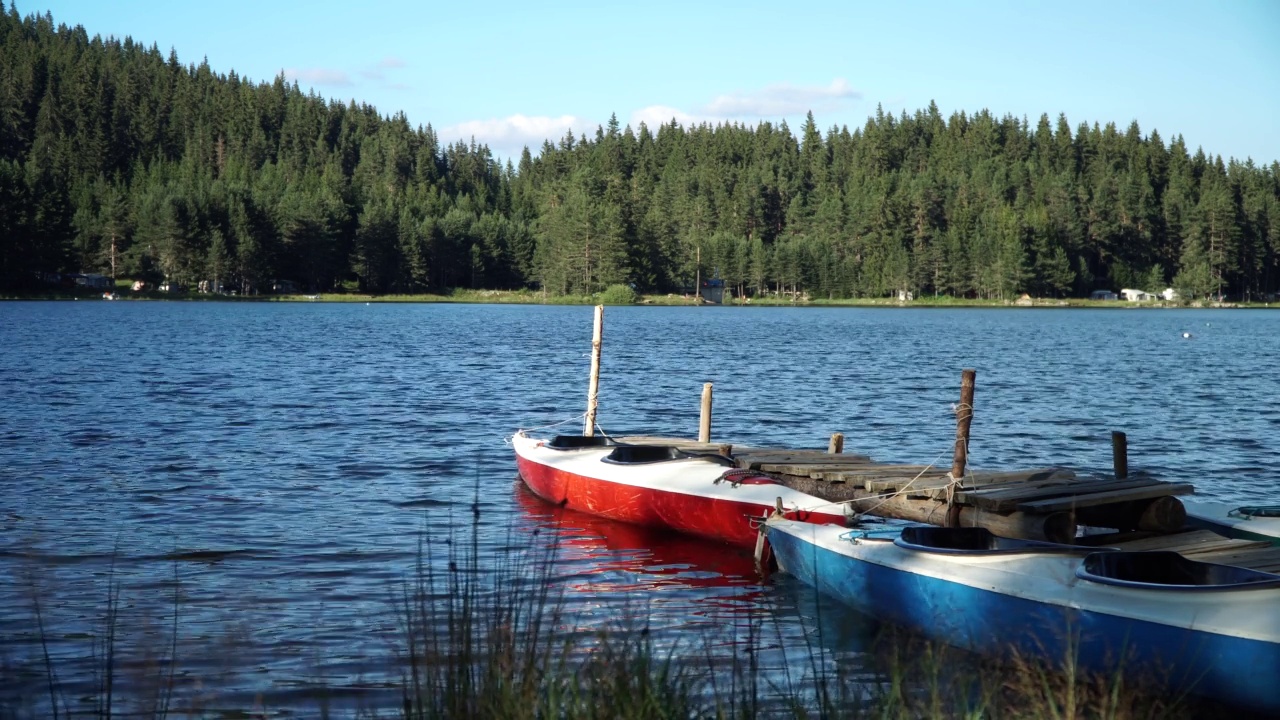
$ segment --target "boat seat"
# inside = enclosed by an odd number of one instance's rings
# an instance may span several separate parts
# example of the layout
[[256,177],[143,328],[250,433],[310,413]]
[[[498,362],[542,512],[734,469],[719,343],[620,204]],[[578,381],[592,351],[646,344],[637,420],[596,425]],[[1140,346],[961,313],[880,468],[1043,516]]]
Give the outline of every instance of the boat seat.
[[731,467],[736,465],[732,459],[721,455],[708,453],[690,453],[673,446],[659,445],[638,445],[620,444],[607,456],[601,460],[607,463],[624,465],[647,464],[679,460],[696,459],[707,460]]
[[1099,548],[1087,547],[1030,540],[1007,538],[995,535],[985,528],[906,527],[895,541],[896,545],[905,549],[932,553],[977,555],[1031,553],[1073,554],[1082,555],[1099,552]]
[[1280,588],[1280,575],[1246,568],[1195,561],[1171,551],[1127,551],[1102,553],[1086,557],[1076,574],[1081,579],[1104,584],[1152,589],[1206,590]]
[[619,444],[616,440],[607,436],[558,435],[545,444],[546,448],[561,450],[565,450],[614,446]]

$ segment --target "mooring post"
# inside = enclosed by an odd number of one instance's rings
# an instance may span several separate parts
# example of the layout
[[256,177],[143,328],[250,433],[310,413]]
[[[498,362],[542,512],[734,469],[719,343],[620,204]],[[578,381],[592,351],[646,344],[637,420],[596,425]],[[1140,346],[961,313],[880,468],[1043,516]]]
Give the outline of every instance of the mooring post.
[[964,369],[962,373],[961,396],[960,401],[955,410],[957,421],[956,437],[951,474],[953,479],[958,479],[964,476],[967,462],[967,455],[973,409],[976,369]]
[[699,443],[710,443],[711,418],[712,410],[713,383],[704,383],[701,399],[701,405],[699,429]]
[[604,305],[595,306],[592,349],[587,407],[583,432],[583,436],[593,436],[596,422],[598,399],[598,390],[601,358]]
[[844,435],[838,432],[831,435],[827,452],[830,454],[840,454],[843,452],[844,440]]
[[1127,437],[1126,433],[1119,431],[1112,431],[1113,466],[1116,479],[1126,479],[1128,474],[1127,441]]

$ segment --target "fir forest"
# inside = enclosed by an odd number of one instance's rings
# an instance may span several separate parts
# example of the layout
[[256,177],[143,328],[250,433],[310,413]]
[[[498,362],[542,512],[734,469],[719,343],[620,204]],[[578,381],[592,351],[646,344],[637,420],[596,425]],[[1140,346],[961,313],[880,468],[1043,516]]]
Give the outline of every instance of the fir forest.
[[616,118],[586,134],[571,134],[503,162],[482,143],[451,141],[389,109],[319,97],[280,77],[260,82],[125,39],[89,37],[83,28],[57,24],[50,14],[21,16],[12,5],[0,18],[0,289],[11,295],[37,291],[52,273],[87,273],[255,295],[287,284],[306,292],[421,293],[459,289],[530,289],[557,296],[590,294],[621,283],[648,294],[688,291],[696,277],[719,276],[736,297],[783,292],[823,299],[944,296],[996,300],[1018,297],[1080,298],[1099,288],[1177,289],[1184,298],[1273,299],[1280,286],[1280,164],[1227,159],[1126,118],[1011,117],[980,110],[943,115],[935,105],[896,115],[878,110],[860,127],[821,127],[812,113],[797,131],[781,123],[621,127]]

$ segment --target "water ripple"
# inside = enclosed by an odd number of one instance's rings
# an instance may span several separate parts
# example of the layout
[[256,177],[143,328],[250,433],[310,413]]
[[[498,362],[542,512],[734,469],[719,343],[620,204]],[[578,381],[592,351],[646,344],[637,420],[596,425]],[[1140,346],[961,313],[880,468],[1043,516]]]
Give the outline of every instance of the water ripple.
[[[575,620],[564,632],[593,632],[641,610],[655,636],[677,642],[689,632],[727,632],[768,616],[799,638],[804,588],[760,584],[749,557],[548,507],[512,484],[513,462],[504,440],[514,429],[560,422],[583,412],[592,311],[573,307],[165,303],[0,303],[0,383],[11,413],[0,414],[0,575],[17,581],[0,584],[0,644],[16,676],[39,678],[31,599],[37,596],[71,686],[92,689],[92,650],[111,588],[119,593],[137,647],[146,648],[179,618],[184,677],[218,689],[218,702],[241,711],[268,697],[275,707],[305,706],[319,688],[394,708],[397,672],[388,659],[398,625],[395,601],[421,561],[437,577],[472,553],[481,559],[477,582],[561,587]],[[607,310],[599,423],[611,432],[695,435],[702,382],[715,382],[714,437],[742,444],[823,447],[830,432],[845,432],[847,449],[889,461],[926,464],[949,455],[961,367],[979,370],[970,462],[979,467],[1066,465],[1093,472],[1110,468],[1110,429],[1128,432],[1132,469],[1195,485],[1210,497],[1243,501],[1275,493],[1280,444],[1280,346],[1280,314],[1242,311],[1105,312],[1091,311],[650,308]],[[93,337],[136,352],[105,363],[99,353],[69,351],[67,337]],[[551,578],[523,577],[531,553],[558,557]],[[791,648],[762,640],[761,662],[784,663]]]

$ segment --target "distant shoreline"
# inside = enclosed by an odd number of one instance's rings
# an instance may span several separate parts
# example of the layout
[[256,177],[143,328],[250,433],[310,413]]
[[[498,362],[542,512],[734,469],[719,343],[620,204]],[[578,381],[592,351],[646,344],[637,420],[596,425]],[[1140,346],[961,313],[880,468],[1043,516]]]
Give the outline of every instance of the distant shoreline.
[[[461,290],[446,294],[397,294],[375,295],[355,293],[285,294],[242,296],[204,293],[116,292],[115,301],[240,302],[411,303],[452,304],[589,305],[601,304],[601,296],[552,296],[533,291],[475,290]],[[1250,302],[1246,303],[1226,302],[1219,303],[1139,302],[1119,300],[1094,300],[1079,298],[1053,299],[988,300],[942,297],[900,301],[888,298],[830,299],[792,299],[766,296],[750,299],[746,302],[702,303],[705,307],[857,307],[900,308],[1032,308],[1171,309],[1280,309],[1280,303]],[[58,292],[0,293],[2,301],[104,301],[100,292]],[[696,306],[694,299],[687,295],[655,294],[639,296],[636,306]]]

